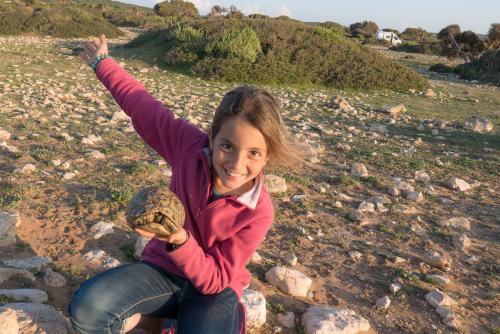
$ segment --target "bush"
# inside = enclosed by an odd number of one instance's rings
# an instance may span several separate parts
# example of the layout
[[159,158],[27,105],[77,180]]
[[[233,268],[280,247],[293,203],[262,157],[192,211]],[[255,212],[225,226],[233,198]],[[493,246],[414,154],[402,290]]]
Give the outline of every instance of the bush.
[[[427,82],[412,69],[384,57],[375,51],[364,47],[343,36],[343,29],[340,25],[328,27],[321,25],[313,25],[291,20],[261,19],[244,18],[240,20],[212,19],[200,19],[182,23],[180,26],[172,27],[153,33],[148,33],[148,37],[140,36],[128,45],[141,45],[148,42],[163,46],[169,63],[192,62],[196,53],[198,59],[190,68],[197,74],[207,78],[236,82],[284,84],[307,84],[316,83],[329,85],[341,88],[387,88],[404,91],[412,88],[421,90],[427,87]],[[183,43],[173,35],[176,29],[188,29],[187,26],[202,32],[204,37],[193,43],[189,37]]]
[[420,42],[410,41],[408,42],[404,42],[396,46],[389,47],[392,50],[402,52],[412,53],[429,54],[433,54],[438,55],[442,54],[442,49],[441,44],[437,42],[433,43],[429,42]]
[[169,0],[162,2],[155,5],[153,10],[157,15],[165,17],[188,18],[195,18],[199,16],[198,11],[193,3],[187,1],[177,0]]
[[438,63],[439,64],[432,65],[429,69],[429,71],[440,73],[453,73],[454,71],[455,70],[451,67],[444,64]]
[[30,18],[33,12],[32,8],[21,7],[0,3],[0,35],[16,35],[26,31],[31,31],[22,23]]
[[338,32],[321,26],[319,26],[315,28],[314,33],[324,38],[334,44],[338,44],[342,42],[344,39]]
[[189,25],[177,25],[175,29],[173,31],[173,35],[175,39],[179,42],[184,43],[192,43],[197,42],[203,39],[204,35],[203,31],[200,30],[193,27]]
[[245,27],[241,29],[233,30],[217,38],[206,45],[205,51],[206,53],[217,57],[230,58],[238,58],[249,61],[253,63],[256,59],[258,54],[262,52],[259,38],[254,30]]
[[479,80],[492,83],[495,85],[500,86],[500,50],[489,50],[484,53],[478,60],[468,63],[460,65],[455,68],[455,72],[459,74],[461,78],[469,80]]

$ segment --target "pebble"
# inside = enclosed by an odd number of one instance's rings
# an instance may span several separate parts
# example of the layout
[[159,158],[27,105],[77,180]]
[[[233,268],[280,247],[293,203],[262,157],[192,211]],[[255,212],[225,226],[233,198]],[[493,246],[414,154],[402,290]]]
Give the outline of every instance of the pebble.
[[401,290],[402,286],[400,283],[393,283],[389,285],[389,289],[391,292],[391,293],[395,294],[399,291]]
[[391,303],[389,296],[385,295],[387,296],[385,296],[381,298],[376,301],[375,308],[381,310],[387,310],[389,307]]

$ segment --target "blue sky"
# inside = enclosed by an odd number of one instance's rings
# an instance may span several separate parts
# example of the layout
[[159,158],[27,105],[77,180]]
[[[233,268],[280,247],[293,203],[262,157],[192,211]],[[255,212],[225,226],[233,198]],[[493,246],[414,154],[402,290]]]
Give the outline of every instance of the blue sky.
[[[415,0],[411,1],[399,0],[341,0],[301,0],[280,0],[276,1],[254,0],[191,0],[197,7],[201,14],[205,14],[216,4],[227,7],[233,4],[246,14],[253,13],[261,13],[273,16],[278,16],[283,14],[302,21],[313,21],[317,22],[332,21],[345,25],[366,20],[375,21],[380,28],[391,28],[403,30],[407,27],[421,27],[430,32],[437,32],[448,24],[460,24],[462,31],[471,30],[477,33],[487,33],[491,23],[500,23],[500,0]],[[160,1],[150,0],[121,0],[119,1],[150,7]]]

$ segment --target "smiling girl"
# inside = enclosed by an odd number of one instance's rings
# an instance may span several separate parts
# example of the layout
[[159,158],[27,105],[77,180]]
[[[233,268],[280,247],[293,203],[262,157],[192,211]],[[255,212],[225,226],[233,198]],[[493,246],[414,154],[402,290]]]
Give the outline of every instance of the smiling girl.
[[130,116],[138,135],[171,165],[172,171],[170,187],[184,205],[186,214],[183,228],[168,237],[161,237],[135,227],[137,234],[152,238],[142,253],[141,262],[126,265],[105,271],[83,283],[71,301],[70,315],[73,326],[81,333],[124,333],[136,327],[145,329],[150,333],[161,333],[162,318],[173,318],[177,320],[177,334],[203,334],[245,333],[244,309],[239,301],[245,287],[250,283],[250,275],[245,267],[251,256],[264,238],[274,219],[274,211],[270,197],[264,185],[263,169],[269,161],[288,162],[293,154],[285,138],[278,104],[269,93],[259,88],[244,86],[233,89],[225,95],[215,113],[210,130],[207,134],[181,118],[175,118],[172,112],[150,96],[143,86],[134,79],[109,56],[105,36],[87,43],[81,56],[96,72],[97,77],[111,93],[118,104]]

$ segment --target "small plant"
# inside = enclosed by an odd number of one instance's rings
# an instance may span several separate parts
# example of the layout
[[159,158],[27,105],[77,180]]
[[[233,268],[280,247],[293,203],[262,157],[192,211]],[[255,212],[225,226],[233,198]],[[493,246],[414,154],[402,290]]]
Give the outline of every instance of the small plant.
[[396,268],[395,271],[395,276],[411,282],[414,282],[418,280],[417,276],[416,276],[411,272],[403,268]]
[[226,33],[207,44],[205,51],[207,54],[225,58],[238,58],[252,63],[256,61],[257,57],[262,51],[259,38],[255,31],[250,28],[244,28],[231,31]]
[[284,304],[278,303],[267,302],[267,309],[268,309],[274,313],[277,314],[284,314],[286,311]]
[[120,249],[123,253],[125,257],[128,262],[135,262],[135,250],[133,246],[129,244],[125,244],[120,247]]
[[11,303],[15,301],[13,298],[5,295],[1,295],[0,293],[0,305]]
[[21,241],[22,242],[17,242],[15,245],[17,250],[22,251],[26,250],[30,248],[30,246],[27,242]]

